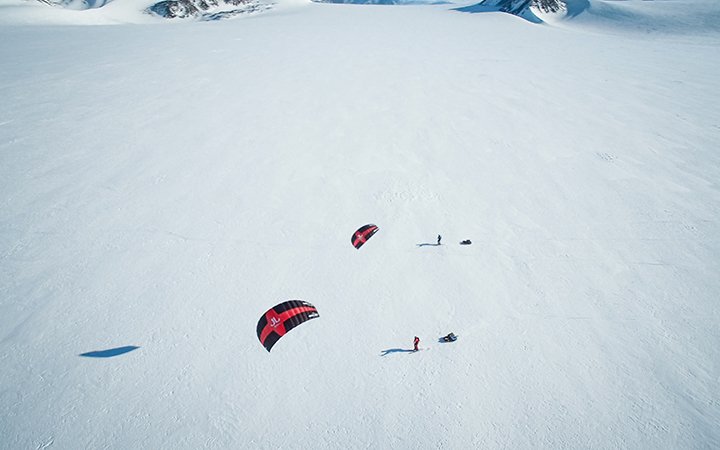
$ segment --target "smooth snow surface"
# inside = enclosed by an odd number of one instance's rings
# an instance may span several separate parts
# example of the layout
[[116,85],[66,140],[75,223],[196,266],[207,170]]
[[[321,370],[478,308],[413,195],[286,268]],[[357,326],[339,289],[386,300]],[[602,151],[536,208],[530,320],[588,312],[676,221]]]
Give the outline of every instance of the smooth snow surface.
[[[386,7],[291,3],[254,17],[210,23],[175,22],[171,25],[61,26],[57,23],[164,22],[148,16],[113,15],[125,3],[118,1],[82,12],[6,1],[0,9],[0,449],[133,449],[262,448],[266,449],[720,448],[720,61],[720,34],[705,13],[719,9],[715,1],[592,3],[586,12],[550,25],[537,25],[504,13],[469,14],[454,10],[458,5]],[[256,322],[267,308],[288,299],[303,299],[317,306],[321,316],[292,330],[268,354],[256,338]],[[629,12],[622,27],[605,25],[588,11],[642,9],[642,21],[683,9],[685,27],[641,28]],[[352,232],[369,222],[381,228],[359,251],[349,243]],[[429,351],[408,353],[414,334]],[[456,343],[437,343],[450,330],[460,336]]]

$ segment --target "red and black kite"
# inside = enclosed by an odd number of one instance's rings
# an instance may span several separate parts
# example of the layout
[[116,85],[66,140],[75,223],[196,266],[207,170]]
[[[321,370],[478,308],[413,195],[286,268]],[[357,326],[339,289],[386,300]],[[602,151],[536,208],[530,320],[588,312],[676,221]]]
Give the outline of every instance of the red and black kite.
[[359,228],[353,235],[351,241],[352,245],[357,249],[358,249],[371,237],[377,232],[379,228],[373,224],[368,224]]
[[319,317],[317,310],[313,305],[307,302],[299,300],[290,300],[275,306],[267,311],[260,319],[257,325],[257,335],[261,343],[269,352],[276,342],[289,331],[295,327],[306,321]]

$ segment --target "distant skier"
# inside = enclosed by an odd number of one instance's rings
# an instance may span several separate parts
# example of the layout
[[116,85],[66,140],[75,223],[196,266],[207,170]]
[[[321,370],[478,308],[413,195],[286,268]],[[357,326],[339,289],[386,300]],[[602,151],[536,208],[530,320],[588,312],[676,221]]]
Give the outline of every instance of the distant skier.
[[415,336],[413,341],[414,347],[413,351],[417,351],[419,350],[418,346],[419,346],[420,341],[419,337]]
[[442,239],[441,235],[438,235],[437,238],[437,245],[441,245],[441,239]]

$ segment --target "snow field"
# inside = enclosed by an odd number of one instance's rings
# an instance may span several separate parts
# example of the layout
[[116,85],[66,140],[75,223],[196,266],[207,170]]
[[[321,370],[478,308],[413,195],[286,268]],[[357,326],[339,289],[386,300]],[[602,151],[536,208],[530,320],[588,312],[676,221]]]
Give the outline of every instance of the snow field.
[[[177,25],[49,26],[23,9],[14,9],[17,23],[0,28],[0,362],[0,448],[476,448],[711,448],[720,446],[718,382],[719,156],[720,128],[717,35],[710,26],[691,34],[664,29],[646,34],[576,20],[538,26],[508,15],[459,13],[450,5],[393,8],[311,4],[278,5],[272,12],[243,20]],[[258,317],[277,302],[298,298],[315,304],[321,316],[292,330],[267,354],[254,335]],[[381,229],[359,252],[350,245],[351,232],[368,222]],[[112,358],[84,358],[78,354],[134,345],[139,349]],[[413,354],[386,350],[410,348],[415,334],[430,351]],[[117,2],[91,12],[103,23],[119,19],[105,10]],[[676,8],[679,2],[644,2],[643,8]],[[453,345],[436,343],[449,330],[461,336]],[[441,234],[444,246],[420,246]]]

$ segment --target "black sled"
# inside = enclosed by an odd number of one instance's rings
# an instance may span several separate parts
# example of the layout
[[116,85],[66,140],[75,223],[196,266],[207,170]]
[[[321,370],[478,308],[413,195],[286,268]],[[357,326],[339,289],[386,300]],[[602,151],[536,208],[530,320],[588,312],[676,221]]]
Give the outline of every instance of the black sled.
[[457,335],[456,335],[452,332],[447,335],[440,338],[439,337],[439,342],[455,342],[457,339]]

